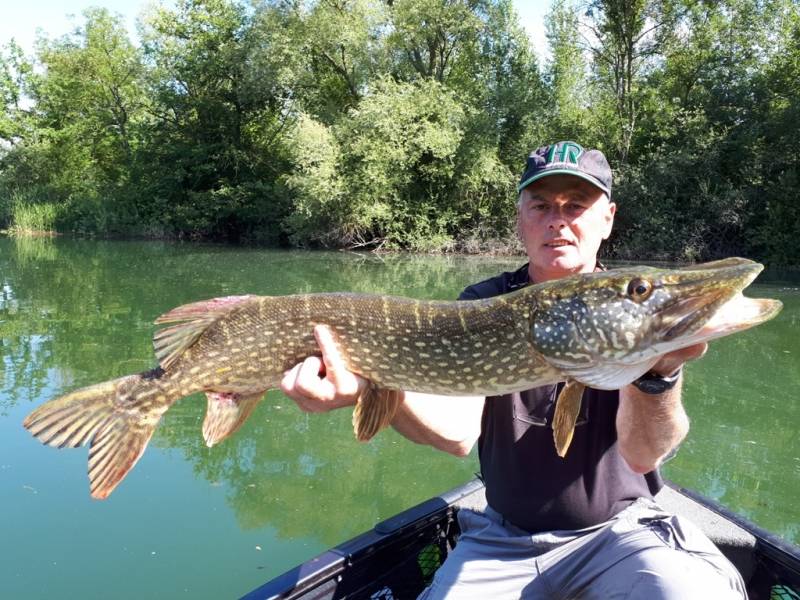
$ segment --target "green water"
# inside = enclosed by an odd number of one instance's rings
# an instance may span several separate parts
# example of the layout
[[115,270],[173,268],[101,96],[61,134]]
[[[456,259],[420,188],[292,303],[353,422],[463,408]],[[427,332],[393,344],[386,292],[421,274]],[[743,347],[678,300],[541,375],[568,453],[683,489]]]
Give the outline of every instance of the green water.
[[[462,460],[411,444],[390,430],[365,446],[353,441],[348,411],[308,416],[278,392],[271,392],[238,434],[213,450],[205,448],[200,431],[206,400],[196,395],[179,402],[165,416],[142,460],[106,502],[89,499],[85,449],[55,451],[34,441],[19,424],[33,407],[62,392],[154,366],[151,342],[153,318],[177,305],[204,298],[245,293],[266,294],[344,290],[401,294],[421,298],[451,298],[467,284],[516,266],[519,261],[455,257],[379,257],[342,253],[285,252],[183,244],[0,238],[0,508],[0,598],[61,596],[87,598],[234,598],[299,562],[372,526],[376,522],[471,477],[477,467],[474,457]],[[800,476],[799,407],[795,400],[800,384],[800,287],[796,284],[756,284],[751,294],[781,298],[787,306],[778,318],[760,328],[714,343],[705,359],[689,366],[685,397],[693,428],[677,457],[666,466],[667,476],[708,495],[795,543],[800,542],[800,503],[796,498]]]

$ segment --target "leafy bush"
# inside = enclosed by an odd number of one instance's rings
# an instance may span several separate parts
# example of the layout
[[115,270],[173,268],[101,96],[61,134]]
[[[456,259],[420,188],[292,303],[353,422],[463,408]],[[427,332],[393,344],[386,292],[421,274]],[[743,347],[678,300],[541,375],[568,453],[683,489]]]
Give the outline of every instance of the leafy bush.
[[59,213],[59,206],[53,203],[32,203],[16,197],[12,202],[11,209],[11,223],[10,230],[14,232],[24,233],[35,232],[51,232],[55,231]]

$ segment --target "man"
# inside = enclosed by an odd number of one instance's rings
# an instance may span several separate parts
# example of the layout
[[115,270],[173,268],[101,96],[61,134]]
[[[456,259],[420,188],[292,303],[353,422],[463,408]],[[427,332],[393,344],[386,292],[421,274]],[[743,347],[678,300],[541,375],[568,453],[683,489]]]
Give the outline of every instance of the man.
[[[688,420],[681,403],[682,363],[705,354],[705,343],[666,354],[647,375],[618,391],[585,390],[575,435],[565,459],[555,455],[551,419],[561,384],[494,398],[435,397],[407,392],[392,426],[407,438],[461,456],[467,455],[477,439],[488,504],[486,512],[460,511],[462,537],[421,598],[599,598],[695,599],[747,597],[739,574],[694,525],[663,512],[651,498],[663,485],[657,466],[675,450],[688,431]],[[530,262],[522,268],[468,287],[461,296],[462,300],[496,296],[526,285],[602,269],[597,260],[598,247],[611,233],[616,207],[611,200],[611,170],[603,154],[568,141],[538,148],[529,157],[518,188],[517,228]],[[281,387],[303,410],[316,412],[353,404],[367,382],[344,368],[330,331],[321,326],[315,331],[323,356],[310,358],[286,373]]]

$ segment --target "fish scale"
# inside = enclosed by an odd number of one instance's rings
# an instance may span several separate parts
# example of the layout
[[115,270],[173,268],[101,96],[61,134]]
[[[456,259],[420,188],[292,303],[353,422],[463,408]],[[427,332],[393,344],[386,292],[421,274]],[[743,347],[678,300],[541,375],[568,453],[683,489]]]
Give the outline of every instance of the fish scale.
[[369,380],[353,414],[355,435],[365,441],[389,424],[406,390],[445,395],[501,395],[562,381],[568,382],[556,402],[553,426],[556,452],[563,457],[569,445],[585,385],[614,390],[640,377],[669,351],[739,331],[770,319],[781,309],[779,301],[745,299],[740,293],[763,267],[746,259],[733,258],[676,270],[634,267],[574,276],[526,287],[505,295],[483,300],[452,302],[352,293],[320,293],[276,297],[238,296],[213,299],[177,307],[155,320],[165,326],[153,335],[159,368],[80,389],[37,407],[23,423],[41,442],[58,447],[74,447],[89,443],[89,477],[92,497],[106,498],[142,455],[162,414],[178,399],[196,392],[206,392],[208,406],[202,430],[207,445],[212,446],[235,432],[250,416],[266,390],[278,387],[285,371],[319,351],[313,332],[316,325],[327,325],[347,368]]

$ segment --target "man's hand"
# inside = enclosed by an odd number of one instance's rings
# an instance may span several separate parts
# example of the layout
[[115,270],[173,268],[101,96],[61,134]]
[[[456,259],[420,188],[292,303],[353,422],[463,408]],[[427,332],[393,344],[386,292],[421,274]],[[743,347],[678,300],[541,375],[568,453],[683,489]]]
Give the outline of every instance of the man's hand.
[[307,412],[325,412],[338,408],[355,405],[357,400],[368,384],[367,380],[349,371],[328,327],[318,324],[313,331],[323,356],[311,356],[285,373],[280,388],[284,393],[295,401],[301,409]]
[[[404,399],[391,425],[402,435],[417,443],[426,444],[458,456],[466,456],[478,438],[484,401],[483,397],[459,397],[409,393],[404,393]],[[355,405],[359,397],[369,384],[368,380],[349,371],[329,329],[319,324],[314,331],[322,356],[311,356],[285,373],[280,386],[282,391],[296,402],[301,409],[307,412],[325,412],[338,408]]]
[[653,367],[651,371],[662,376],[668,376],[676,372],[686,362],[700,358],[705,355],[708,348],[708,343],[700,343],[673,351],[664,355]]

